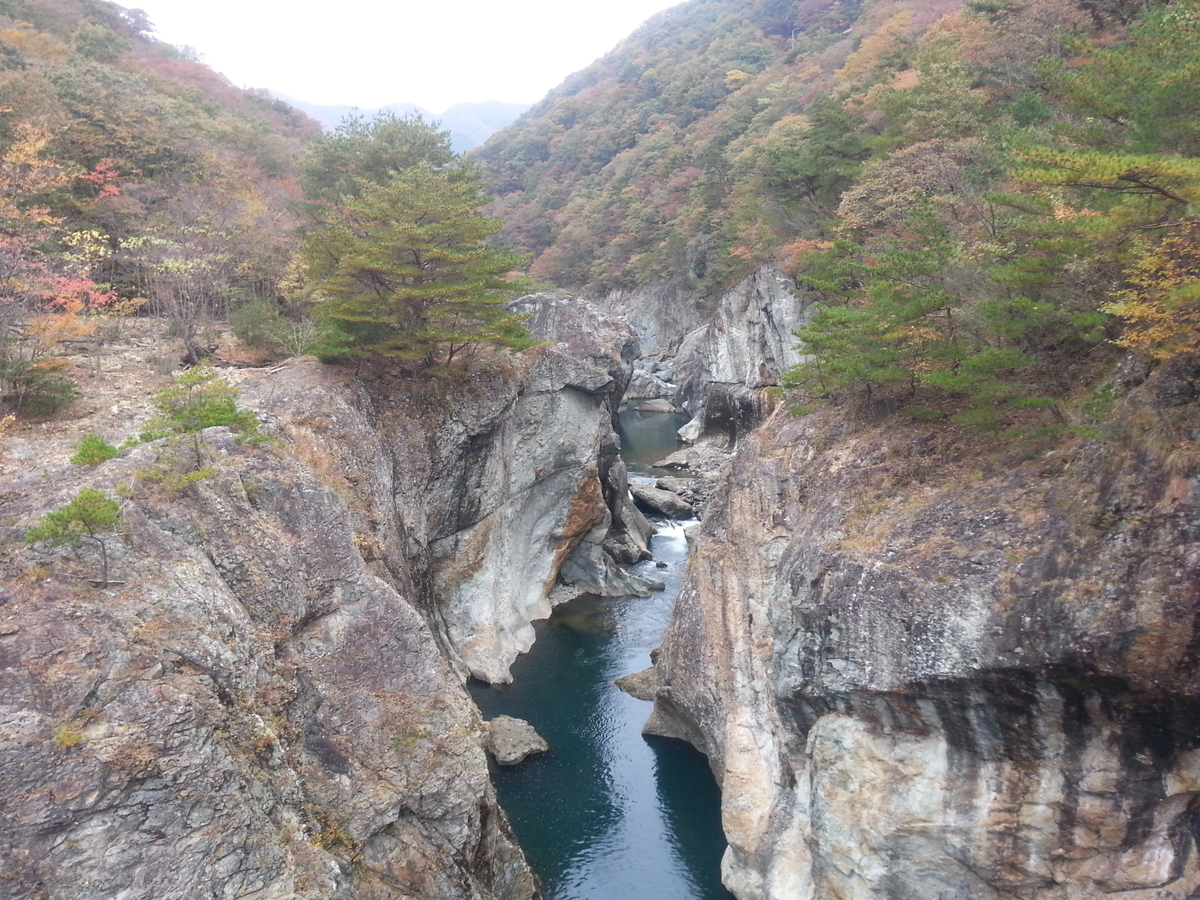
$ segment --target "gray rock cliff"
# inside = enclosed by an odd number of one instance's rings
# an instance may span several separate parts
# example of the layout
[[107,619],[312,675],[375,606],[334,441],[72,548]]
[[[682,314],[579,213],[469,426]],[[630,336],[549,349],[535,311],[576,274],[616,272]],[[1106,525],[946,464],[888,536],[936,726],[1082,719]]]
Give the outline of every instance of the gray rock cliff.
[[[204,436],[216,474],[185,487],[152,475],[166,448],[146,444],[94,469],[60,463],[70,451],[37,452],[37,430],[21,432],[21,453],[0,487],[4,565],[0,601],[0,898],[182,898],[209,897],[484,900],[532,897],[536,887],[490,788],[483,724],[462,685],[468,674],[504,681],[510,661],[532,641],[531,619],[546,615],[568,560],[588,587],[617,591],[636,586],[605,547],[620,515],[635,553],[637,530],[612,429],[612,410],[628,372],[628,328],[591,321],[586,339],[566,312],[542,332],[553,343],[518,357],[480,360],[461,379],[381,374],[369,385],[312,360],[228,373],[277,445],[250,446],[211,428]],[[22,546],[23,531],[87,485],[122,501],[121,528],[110,543],[113,576],[125,584],[99,592],[86,585],[95,565],[86,552]]]
[[657,667],[660,688],[648,730],[692,741],[706,753],[722,787],[724,828],[729,841],[722,877],[741,900],[928,900],[932,898],[1185,900],[1200,891],[1195,819],[1200,806],[1200,631],[1200,485],[1194,453],[1155,451],[1148,425],[1168,414],[1186,449],[1200,438],[1195,402],[1162,413],[1148,384],[1122,401],[1108,440],[1071,442],[1037,454],[988,445],[952,429],[922,430],[893,420],[849,430],[830,417],[775,415],[762,430],[741,440],[726,482],[708,509]]
[[712,298],[698,298],[682,283],[611,293],[594,299],[595,306],[627,322],[636,334],[644,363],[635,372],[629,398],[665,398],[694,418],[680,433],[689,442],[703,440],[727,447],[763,420],[770,407],[763,402],[762,389],[778,384],[780,375],[799,361],[794,332],[807,321],[807,302],[796,294],[792,280],[772,264],[767,264],[725,293]]
[[675,360],[678,405],[694,417],[679,433],[687,441],[707,440],[729,447],[764,418],[762,389],[779,383],[780,375],[800,360],[794,332],[807,321],[807,308],[794,291],[793,281],[772,265],[767,265],[721,296],[715,314],[705,325],[689,333],[680,344]]
[[630,367],[624,358],[634,340],[628,328],[547,297],[528,298],[535,333],[556,345],[535,348],[505,368],[481,369],[458,383],[423,378],[393,379],[370,390],[348,381],[337,393],[321,388],[326,369],[297,363],[285,378],[246,379],[246,401],[265,411],[296,446],[307,446],[337,480],[349,473],[362,510],[357,527],[385,570],[411,570],[421,606],[453,663],[464,673],[492,682],[509,681],[509,664],[533,644],[533,621],[549,616],[554,600],[571,594],[557,589],[564,580],[579,589],[614,595],[647,592],[651,586],[625,571],[608,544],[614,540],[646,544],[623,482],[611,417]]
[[181,491],[147,488],[138,474],[155,463],[162,446],[148,445],[102,465],[21,477],[2,485],[5,545],[19,546],[21,530],[88,484],[124,498],[121,526],[112,548],[114,573],[124,586],[99,591],[87,586],[92,560],[42,548],[9,555],[0,596],[0,869],[0,896],[7,898],[314,898],[432,898],[470,900],[533,896],[534,883],[493,796],[477,713],[412,601],[414,588],[406,579],[373,575],[351,505],[308,467],[282,452],[236,444],[222,429],[207,433],[217,472]]

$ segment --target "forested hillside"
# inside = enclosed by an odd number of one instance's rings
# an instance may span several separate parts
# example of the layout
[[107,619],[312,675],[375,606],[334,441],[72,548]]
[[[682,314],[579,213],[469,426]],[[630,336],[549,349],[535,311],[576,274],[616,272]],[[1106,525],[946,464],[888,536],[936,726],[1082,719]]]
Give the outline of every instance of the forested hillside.
[[528,343],[519,319],[500,308],[516,290],[505,278],[521,257],[491,248],[486,240],[500,225],[480,217],[479,168],[456,157],[449,134],[416,115],[349,116],[333,134],[323,135],[317,122],[262,92],[240,90],[183,51],[157,40],[143,13],[100,0],[1,0],[0,19],[0,401],[6,413],[50,414],[76,397],[64,348],[94,333],[106,313],[105,328],[118,328],[122,316],[148,316],[166,320],[182,347],[179,359],[193,365],[212,353],[222,330],[231,330],[257,353],[283,357],[317,351],[325,360],[387,356],[430,365],[454,360],[466,348],[491,341],[514,347]]
[[676,281],[702,297],[728,287],[769,260],[780,263],[809,297],[823,301],[802,340],[814,360],[793,373],[793,382],[813,396],[921,395],[933,416],[941,399],[952,398],[961,420],[994,427],[1037,408],[1044,424],[1062,423],[1061,398],[1092,377],[1082,370],[1117,344],[1162,361],[1195,352],[1200,332],[1200,266],[1195,205],[1200,196],[1195,83],[1200,72],[1200,24],[1196,4],[1028,0],[838,2],[834,0],[695,0],[659,16],[486,145],[481,157],[495,186],[494,211],[506,220],[505,236],[534,252],[533,274],[561,286],[602,290]]
[[[156,39],[144,14],[98,0],[6,0],[0,4],[0,255],[0,314],[4,315],[2,391],[17,407],[53,406],[71,393],[53,358],[53,344],[79,330],[89,310],[105,308],[127,314],[142,310],[171,318],[192,352],[197,349],[196,323],[227,314],[236,304],[275,293],[289,259],[294,238],[297,155],[320,134],[316,122],[263,94],[241,90],[180,50]],[[19,323],[25,340],[15,341]]]

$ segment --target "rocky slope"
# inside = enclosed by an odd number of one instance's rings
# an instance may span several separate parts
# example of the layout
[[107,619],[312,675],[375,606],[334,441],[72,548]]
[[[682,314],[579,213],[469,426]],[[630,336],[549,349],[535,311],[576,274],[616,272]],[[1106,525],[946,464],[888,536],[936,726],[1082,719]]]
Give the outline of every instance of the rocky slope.
[[[277,445],[248,445],[217,429],[204,433],[212,476],[184,486],[170,445],[146,444],[92,469],[62,462],[66,451],[35,426],[7,436],[18,457],[0,487],[6,555],[0,601],[0,856],[2,897],[257,898],[523,898],[536,887],[491,792],[479,716],[461,685],[466,673],[503,681],[510,661],[533,640],[530,620],[549,613],[552,591],[651,589],[627,577],[612,554],[633,553],[646,537],[628,503],[611,429],[612,407],[628,374],[633,336],[617,324],[588,319],[585,339],[576,313],[556,315],[550,304],[542,334],[556,342],[509,361],[480,362],[461,380],[383,377],[369,386],[308,359],[270,369],[229,372]],[[88,485],[122,499],[121,529],[109,542],[116,587],[96,590],[90,552],[21,546],[24,530]],[[133,399],[122,416],[89,400],[75,430],[100,430],[114,442],[136,430],[146,405]]]
[[1196,617],[1200,604],[1200,489],[1195,371],[1174,379],[1163,371],[1119,402],[1102,439],[1048,448],[997,447],[950,429],[916,428],[892,418],[853,429],[817,415],[798,419],[779,413],[758,433],[742,438],[723,492],[710,504],[658,665],[660,688],[650,730],[691,740],[707,754],[722,786],[724,827],[730,843],[722,874],[737,897],[842,900],[1021,897],[1042,900],[1111,897],[1141,900],[1193,897],[1200,886],[1195,817],[1200,799],[1200,661]]

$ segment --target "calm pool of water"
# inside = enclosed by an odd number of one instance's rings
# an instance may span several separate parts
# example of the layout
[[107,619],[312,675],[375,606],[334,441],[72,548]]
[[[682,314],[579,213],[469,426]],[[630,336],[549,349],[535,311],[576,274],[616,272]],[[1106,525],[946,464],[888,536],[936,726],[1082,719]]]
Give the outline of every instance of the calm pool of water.
[[684,446],[676,437],[676,431],[688,422],[688,416],[679,414],[643,412],[627,409],[619,412],[619,430],[621,438],[621,454],[631,472],[648,472],[651,464],[660,460]]

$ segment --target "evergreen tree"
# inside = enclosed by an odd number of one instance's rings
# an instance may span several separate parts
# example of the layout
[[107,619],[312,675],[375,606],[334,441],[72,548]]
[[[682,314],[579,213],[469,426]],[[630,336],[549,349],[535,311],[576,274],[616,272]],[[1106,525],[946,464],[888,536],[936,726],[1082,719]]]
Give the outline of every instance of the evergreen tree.
[[463,162],[447,164],[438,132],[418,119],[385,119],[371,127],[355,124],[352,134],[337,134],[316,152],[317,160],[342,156],[357,173],[340,180],[335,201],[325,188],[316,195],[322,223],[307,235],[299,257],[314,303],[313,311],[348,349],[429,366],[441,360],[450,362],[467,346],[484,342],[521,350],[532,343],[518,316],[503,306],[514,286],[505,278],[523,259],[488,243],[501,224],[476,212],[487,201],[479,188],[476,167]]
[[381,113],[369,121],[359,116],[348,116],[335,131],[315,144],[302,163],[302,184],[306,198],[316,203],[336,204],[347,197],[357,196],[365,184],[383,185],[394,176],[414,166],[427,165],[440,169],[455,163],[450,134],[425,121],[419,114],[399,116],[392,113]]
[[109,585],[109,573],[107,545],[103,535],[114,530],[120,516],[120,505],[96,488],[84,488],[69,503],[43,516],[36,525],[25,534],[25,541],[30,544],[43,542],[56,546],[79,546],[84,538],[93,542],[100,552],[101,564],[100,588]]

